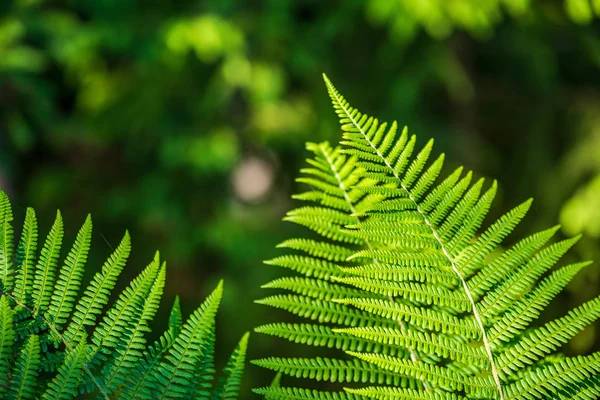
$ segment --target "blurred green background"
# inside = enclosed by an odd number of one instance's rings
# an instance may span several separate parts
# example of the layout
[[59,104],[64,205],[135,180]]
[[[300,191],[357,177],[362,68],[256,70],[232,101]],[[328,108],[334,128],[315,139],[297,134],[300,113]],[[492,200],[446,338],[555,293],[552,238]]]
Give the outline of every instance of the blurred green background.
[[[37,209],[45,235],[57,208],[62,210],[71,239],[89,211],[93,213],[95,232],[89,274],[98,268],[128,227],[133,235],[134,251],[124,278],[133,278],[158,248],[170,266],[164,303],[154,334],[159,334],[166,322],[166,310],[178,292],[185,312],[193,310],[222,277],[227,288],[218,323],[219,358],[222,362],[244,330],[285,317],[252,302],[267,294],[259,286],[282,272],[260,262],[278,254],[273,245],[292,235],[306,235],[304,230],[279,221],[293,204],[289,195],[299,189],[293,180],[305,157],[304,141],[339,140],[339,128],[320,76],[325,71],[355,107],[386,120],[395,119],[425,140],[434,136],[438,150],[448,153],[449,167],[462,164],[484,176],[498,178],[501,188],[493,216],[533,195],[537,200],[524,225],[513,238],[561,222],[564,235],[587,234],[570,258],[600,258],[600,29],[598,0],[370,0],[366,1],[276,0],[152,0],[9,0],[0,2],[0,186],[10,194],[20,222],[28,205]],[[560,315],[599,292],[600,266],[583,272],[546,317]],[[304,348],[253,334],[250,358],[275,354],[306,355]],[[571,342],[568,352],[586,352],[600,347],[598,326],[584,332]],[[253,367],[248,370],[246,386],[267,384],[272,377]]]

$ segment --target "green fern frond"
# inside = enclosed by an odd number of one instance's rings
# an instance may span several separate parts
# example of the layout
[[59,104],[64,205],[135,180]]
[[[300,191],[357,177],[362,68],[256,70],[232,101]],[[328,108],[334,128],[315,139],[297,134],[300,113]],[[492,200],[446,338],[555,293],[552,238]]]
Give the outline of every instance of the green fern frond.
[[212,384],[216,372],[214,354],[214,347],[216,340],[215,326],[213,325],[209,327],[209,331],[206,336],[206,340],[203,345],[202,355],[196,363],[195,368],[195,385],[188,388],[188,398],[201,399],[209,398],[211,395]]
[[188,392],[187,385],[181,383],[192,381],[196,364],[204,349],[202,345],[209,334],[222,296],[222,282],[217,287],[198,310],[194,312],[183,326],[181,332],[167,352],[163,363],[158,367],[158,387],[154,389],[154,395],[160,398],[178,396]]
[[47,308],[51,297],[51,293],[50,289],[54,286],[55,276],[55,271],[57,264],[64,234],[62,217],[59,211],[57,211],[56,219],[44,244],[35,271],[35,276],[33,284],[34,315],[38,315],[40,312],[44,312]]
[[14,281],[13,252],[13,226],[12,228],[13,215],[9,197],[0,189],[0,281],[2,282],[2,286],[0,289],[8,291],[13,288]]
[[[124,337],[134,329],[140,327],[136,314],[142,307],[149,295],[150,290],[156,278],[160,264],[159,254],[157,253],[152,261],[137,277],[133,279],[128,287],[124,289],[112,308],[110,308],[102,320],[94,331],[91,338],[94,345],[92,354],[98,354],[99,351],[103,353],[111,354],[113,349],[118,347],[120,343],[124,341]],[[164,278],[162,282],[164,285]]]
[[15,339],[15,332],[13,326],[13,311],[9,305],[9,301],[8,297],[3,295],[4,296],[0,296],[0,397],[4,397],[9,386],[9,368],[13,355],[13,346]]
[[298,358],[269,358],[252,361],[256,365],[295,377],[313,379],[317,381],[324,381],[345,383],[352,382],[391,384],[398,385],[401,379],[399,375],[393,374],[372,364],[355,359],[351,360],[345,360],[325,358],[304,359]]
[[[129,322],[121,324],[121,329],[116,329],[122,333],[113,335],[113,346],[119,354],[112,358],[104,368],[104,383],[109,390],[113,390],[125,382],[125,374],[133,369],[138,361],[142,356],[142,350],[145,349],[146,341],[143,334],[150,332],[148,324],[157,312],[165,283],[166,273],[166,266],[164,262],[157,272],[159,258],[157,253],[154,260],[147,268],[147,276],[151,278],[151,286],[143,292],[143,297],[138,309],[132,310],[129,318],[124,319]],[[140,286],[145,286],[146,276],[141,276]],[[103,346],[107,347],[106,340]]]
[[92,325],[97,315],[102,311],[102,307],[107,304],[110,293],[115,284],[117,279],[125,264],[129,255],[131,249],[130,234],[126,232],[120,244],[114,252],[102,266],[102,270],[95,275],[75,308],[70,325],[68,326],[64,335],[66,341],[79,340],[78,336],[84,326]]
[[32,399],[36,397],[36,390],[37,388],[36,381],[38,374],[38,367],[40,363],[40,348],[39,337],[36,335],[31,335],[27,339],[20,352],[12,371],[12,377],[9,388],[8,399]]
[[[90,215],[85,220],[70,251],[63,260],[59,260],[64,235],[62,218],[59,211],[45,239],[40,255],[36,254],[38,228],[35,213],[30,207],[27,211],[16,257],[12,254],[12,211],[6,194],[0,191],[0,399],[68,399],[83,395],[105,399],[154,399],[158,392],[171,399],[209,398],[214,382],[215,317],[222,293],[222,283],[202,306],[182,326],[182,316],[177,299],[174,304],[166,333],[153,345],[147,346],[147,335],[160,303],[166,279],[166,264],[160,261],[157,252],[151,263],[116,296],[114,289],[131,250],[128,232],[117,248],[82,291],[82,282],[91,241],[92,223]],[[227,369],[226,395],[231,399],[241,379],[244,361],[241,348],[236,354],[234,367]],[[242,343],[244,353],[247,340],[245,336]]]
[[14,294],[15,300],[19,305],[23,306],[30,301],[28,294],[31,293],[34,270],[34,263],[37,246],[38,229],[37,224],[37,220],[35,212],[32,208],[27,208],[23,230],[17,251],[16,260],[16,274]]
[[335,398],[353,395],[375,399],[539,399],[559,394],[560,398],[593,398],[598,391],[598,353],[589,356],[566,358],[553,353],[582,329],[600,317],[599,299],[594,299],[558,319],[536,328],[530,328],[547,306],[588,263],[579,263],[555,268],[579,237],[548,244],[558,227],[530,235],[505,250],[505,242],[530,209],[532,203],[529,199],[486,226],[486,220],[498,189],[497,182],[472,181],[473,173],[458,168],[442,179],[444,155],[434,157],[432,140],[419,150],[415,135],[362,113],[351,106],[325,76],[325,82],[343,131],[342,148],[332,148],[327,144],[308,144],[315,156],[299,181],[314,189],[294,198],[318,204],[289,212],[286,219],[308,227],[322,238],[290,239],[279,247],[304,252],[276,257],[270,264],[283,266],[304,276],[279,278],[264,287],[287,291],[258,301],[317,322],[306,324],[275,323],[259,327],[257,331],[299,343],[343,349],[350,359],[293,359],[273,357],[257,361],[258,365],[296,377],[321,380],[337,368],[338,362],[356,366],[356,377],[375,366],[407,381],[346,388],[346,392],[315,392],[298,388],[265,388],[255,390],[271,399]]
[[363,339],[356,335],[343,334],[344,329],[333,329],[329,326],[314,324],[303,324],[275,323],[261,326],[255,329],[256,332],[282,338],[295,343],[305,344],[311,346],[333,348],[342,350],[361,351],[378,351],[382,353],[394,355],[403,350],[395,346],[382,345],[372,338],[367,339]]
[[327,392],[291,387],[266,387],[264,388],[254,389],[254,392],[270,400],[368,400],[368,397],[363,396],[346,392]]
[[68,351],[64,361],[58,370],[57,374],[49,384],[47,389],[42,396],[43,399],[70,399],[76,396],[78,392],[78,384],[84,372],[84,368],[87,350],[86,341],[86,335],[82,335],[81,339],[75,348]]
[[365,398],[380,400],[459,400],[467,399],[465,397],[447,393],[424,392],[411,389],[387,387],[366,387],[368,388],[354,389],[346,389],[348,393],[352,393],[358,395],[365,396]]
[[237,399],[242,377],[247,349],[249,333],[245,333],[231,356],[215,389],[211,398],[211,400],[232,400]]
[[173,337],[177,337],[181,331],[182,321],[182,317],[179,298],[180,297],[176,296],[169,317],[169,329]]
[[66,322],[73,308],[75,302],[75,298],[80,288],[84,267],[90,247],[92,230],[92,223],[91,216],[88,215],[83,225],[77,234],[75,242],[64,261],[64,266],[60,269],[59,276],[54,289],[48,313],[53,328],[58,328]]

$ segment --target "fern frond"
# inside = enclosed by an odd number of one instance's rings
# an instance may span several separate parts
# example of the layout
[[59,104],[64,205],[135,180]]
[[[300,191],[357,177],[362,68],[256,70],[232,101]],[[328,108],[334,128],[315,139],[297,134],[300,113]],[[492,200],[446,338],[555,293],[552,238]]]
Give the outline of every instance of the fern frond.
[[264,388],[254,389],[254,393],[261,395],[270,400],[368,400],[368,397],[363,396],[346,392],[328,392],[290,387],[266,387]]
[[36,379],[38,375],[38,367],[40,363],[40,349],[39,336],[35,335],[30,335],[23,346],[15,363],[12,373],[12,378],[9,387],[8,399],[32,399],[36,397]]
[[112,308],[110,308],[102,320],[94,331],[91,338],[94,346],[91,354],[98,355],[103,358],[98,352],[109,354],[123,341],[125,336],[132,332],[136,328],[140,328],[136,315],[143,305],[148,297],[151,288],[155,280],[160,264],[159,254],[157,252],[153,260],[137,277],[133,279],[128,287],[124,289]]
[[511,373],[508,371],[517,371],[521,368],[538,360],[543,356],[555,351],[563,344],[573,337],[589,324],[600,318],[600,298],[595,298],[572,310],[564,317],[551,321],[540,327],[529,330],[520,335],[517,342],[505,349],[498,357],[498,364],[502,371],[506,373]]
[[[0,329],[0,398],[15,399],[67,399],[82,395],[96,396],[104,400],[112,398],[134,399],[152,399],[162,390],[165,397],[176,399],[208,398],[214,379],[215,317],[222,291],[222,284],[183,326],[178,299],[174,304],[166,333],[152,346],[146,346],[149,327],[158,310],[166,279],[166,264],[160,262],[157,252],[151,263],[116,296],[114,288],[131,250],[128,233],[81,294],[80,290],[91,239],[92,223],[89,214],[68,254],[59,264],[63,233],[63,222],[59,211],[37,259],[37,222],[33,208],[27,211],[19,245],[14,270],[12,260],[3,258],[8,254],[12,256],[12,211],[5,193],[0,190]],[[235,365],[227,370],[225,396],[231,397],[240,381],[244,362],[242,354],[248,341],[246,337],[235,357]]]
[[27,208],[23,230],[19,243],[16,258],[16,274],[14,294],[15,301],[20,305],[24,305],[30,301],[29,297],[31,293],[34,270],[35,255],[37,247],[37,241],[38,233],[37,220],[35,212],[32,208]]
[[341,382],[357,382],[368,383],[391,384],[399,385],[402,377],[390,373],[371,364],[356,359],[348,360],[322,358],[306,359],[300,358],[269,358],[252,361],[256,365],[297,378],[308,378],[318,381]]
[[322,322],[352,326],[367,326],[375,324],[382,324],[391,323],[380,317],[366,314],[345,306],[341,299],[337,304],[330,301],[314,299],[305,296],[287,295],[274,295],[261,300],[257,300],[256,303],[266,305],[282,309],[305,318]]
[[600,354],[596,353],[589,356],[569,357],[558,363],[549,365],[533,370],[532,373],[523,376],[518,381],[506,387],[507,399],[526,399],[538,396],[553,396],[556,390],[571,385],[576,385],[600,372]]
[[[321,236],[323,240],[295,239],[280,246],[305,253],[281,256],[273,261],[306,276],[302,278],[279,278],[265,286],[290,291],[258,301],[319,322],[311,324],[268,324],[257,331],[300,343],[344,349],[352,358],[345,363],[359,360],[410,380],[414,387],[391,384],[346,388],[347,393],[378,399],[435,399],[490,398],[502,400],[517,398],[535,399],[549,396],[554,387],[561,398],[592,398],[597,391],[597,355],[569,359],[552,353],[600,316],[599,299],[594,299],[557,320],[537,328],[529,328],[545,308],[588,263],[577,263],[553,270],[579,237],[548,244],[558,227],[533,234],[505,250],[505,241],[522,221],[533,203],[529,199],[489,224],[484,224],[499,188],[496,181],[473,180],[473,174],[458,167],[445,179],[442,173],[444,155],[435,156],[431,139],[420,149],[413,134],[364,114],[351,106],[325,76],[325,82],[343,131],[342,148],[332,148],[327,144],[311,144],[307,146],[315,155],[300,181],[315,188],[295,198],[318,203],[289,213]],[[274,357],[259,362],[263,366],[299,377],[323,378],[322,365],[317,362]],[[342,392],[313,392],[295,388],[264,388],[256,391],[271,398],[332,398]]]
[[388,387],[365,387],[367,388],[355,389],[347,388],[346,391],[353,394],[364,396],[369,399],[384,400],[463,400],[465,397],[445,392],[438,393],[434,392],[429,392],[411,389]]
[[158,369],[158,387],[153,390],[155,396],[161,397],[179,397],[187,393],[187,385],[182,383],[192,381],[195,363],[203,352],[202,345],[214,320],[222,295],[222,283],[220,283],[215,290],[200,307],[189,318],[182,328],[181,332],[165,355],[165,359]]
[[375,327],[363,327],[359,328],[347,328],[334,330],[334,332],[338,332],[392,346],[397,346],[405,348],[412,348],[426,354],[434,354],[440,357],[462,362],[466,364],[471,364],[481,368],[489,368],[489,361],[486,354],[481,347],[472,347],[450,337],[426,332],[420,332],[413,330],[401,330],[397,328]]
[[79,343],[71,350],[67,352],[66,357],[64,361],[58,370],[57,374],[49,384],[47,390],[43,393],[42,398],[47,400],[54,399],[70,399],[74,397],[78,394],[78,384],[83,374],[87,348],[86,343],[86,335],[82,335]]
[[540,313],[550,302],[555,296],[559,294],[579,271],[585,267],[591,264],[591,262],[584,262],[571,265],[562,268],[551,275],[542,281],[532,290],[513,304],[508,312],[498,320],[490,330],[489,336],[492,342],[499,341],[508,342],[516,335],[520,333],[530,322],[539,317]]
[[93,324],[94,319],[102,311],[102,307],[108,302],[109,295],[116,282],[117,278],[125,264],[130,252],[131,248],[129,233],[127,231],[121,242],[117,248],[102,267],[102,270],[96,274],[85,291],[82,299],[78,302],[68,327],[64,335],[66,341],[78,340],[82,327]]
[[347,334],[340,333],[341,329],[335,330],[328,326],[316,324],[303,324],[275,323],[256,327],[255,331],[259,333],[267,334],[285,339],[295,343],[299,343],[317,347],[321,347],[334,348],[342,350],[365,351],[378,351],[387,354],[395,355],[401,350],[396,347],[392,346],[379,345],[375,340],[364,340],[358,337]]
[[7,291],[13,289],[14,280],[13,251],[13,229],[12,225],[13,215],[9,197],[0,189],[0,281],[2,285],[1,289]]
[[152,388],[156,386],[158,377],[156,373],[160,364],[163,360],[166,353],[172,346],[174,339],[171,335],[171,333],[168,329],[155,343],[146,350],[142,359],[138,363],[135,369],[127,380],[126,387],[123,389],[124,397],[134,399],[140,398],[143,399],[153,399]]
[[80,229],[76,237],[75,243],[64,261],[64,265],[60,270],[58,279],[57,279],[48,311],[48,315],[54,329],[60,327],[66,322],[71,312],[75,302],[75,298],[80,288],[84,267],[90,247],[92,228],[92,223],[91,216],[88,215],[83,225]]
[[480,378],[461,374],[456,371],[422,362],[397,358],[380,354],[349,352],[350,355],[398,374],[418,379],[422,379],[442,387],[446,387],[452,390],[464,391],[468,394],[484,397],[485,396],[489,397],[494,395],[495,389],[495,384],[493,378]]
[[221,377],[211,397],[211,400],[233,400],[237,399],[241,381],[247,349],[249,333],[245,333],[238,344],[238,345],[229,359]]
[[195,368],[196,372],[195,385],[189,389],[189,394],[188,398],[192,397],[196,399],[210,398],[216,372],[214,348],[216,340],[216,329],[213,324],[209,329],[206,340],[203,346],[203,352],[196,364]]
[[169,315],[169,322],[168,326],[172,336],[177,337],[181,331],[182,321],[182,315],[180,305],[179,296],[176,296],[171,311]]
[[51,294],[51,289],[54,285],[55,275],[55,271],[57,264],[64,234],[63,227],[62,215],[57,211],[56,219],[44,244],[35,270],[35,278],[33,284],[34,315],[38,315],[40,312],[44,312],[50,302]]
[[[166,273],[166,265],[164,262],[157,271],[159,260],[158,253],[153,261],[147,268],[147,276],[152,278],[151,286],[143,292],[143,300],[139,305],[139,310],[132,310],[128,324],[122,324],[122,328],[125,329],[121,334],[114,337],[114,346],[118,353],[113,359],[108,362],[104,369],[104,383],[109,390],[113,390],[120,385],[124,383],[126,374],[134,368],[137,362],[142,356],[142,352],[145,348],[146,341],[144,337],[145,332],[150,332],[148,324],[157,312],[165,283]],[[145,282],[146,276],[141,275],[142,281],[139,286],[145,286]],[[104,346],[107,346],[106,341]]]
[[9,376],[9,368],[13,355],[13,345],[15,338],[15,332],[13,326],[13,311],[10,307],[8,297],[3,295],[4,296],[0,296],[0,397],[4,397],[8,386]]
[[481,333],[478,327],[474,321],[462,319],[442,311],[399,303],[391,300],[386,300],[363,298],[355,299],[338,299],[333,301],[336,303],[350,305],[373,314],[392,321],[396,321],[401,320],[425,329],[437,331],[447,334],[458,334],[475,339],[481,339]]

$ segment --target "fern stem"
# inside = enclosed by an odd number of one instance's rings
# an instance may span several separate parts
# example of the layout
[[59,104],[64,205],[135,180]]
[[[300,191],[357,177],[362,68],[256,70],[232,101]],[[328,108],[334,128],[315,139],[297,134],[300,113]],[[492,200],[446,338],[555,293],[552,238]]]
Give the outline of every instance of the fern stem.
[[[351,212],[356,215],[356,212],[353,203],[347,192],[347,189],[336,168],[334,163],[323,144],[319,144],[319,148],[325,157],[328,164],[335,177],[339,187],[342,192]],[[413,346],[408,346],[411,361],[415,362],[419,361],[418,356],[412,347]],[[397,322],[401,330],[402,331],[406,331],[407,327],[403,320],[398,319]],[[371,250],[374,248],[368,239],[364,239],[365,245]],[[421,380],[422,383],[427,392],[431,390],[428,384],[425,380]],[[359,216],[355,216],[356,224],[360,225],[361,221]],[[395,302],[394,296],[389,296],[390,301]],[[375,264],[380,265],[377,259],[372,259]]]
[[431,230],[434,237],[440,246],[443,253],[451,264],[453,270],[458,276],[469,300],[475,320],[482,333],[482,340],[490,361],[491,371],[498,390],[500,400],[504,400],[503,392],[500,378],[494,361],[490,343],[487,336],[481,317],[478,311],[473,297],[465,280],[458,269],[453,258],[450,255],[437,231],[422,209],[419,206],[415,198],[405,185],[401,178],[386,158],[372,142],[362,128],[354,118],[352,114],[340,99],[339,95],[334,89],[330,81],[326,77],[326,82],[331,94],[334,96],[339,107],[343,110],[347,117],[358,130],[365,139],[369,145],[383,161],[398,181],[401,187],[406,193],[425,223]]

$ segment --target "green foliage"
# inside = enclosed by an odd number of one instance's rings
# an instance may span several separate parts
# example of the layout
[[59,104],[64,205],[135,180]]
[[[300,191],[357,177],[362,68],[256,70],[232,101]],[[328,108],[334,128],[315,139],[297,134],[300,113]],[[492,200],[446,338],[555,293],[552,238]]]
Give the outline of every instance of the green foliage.
[[255,361],[260,366],[294,377],[345,384],[343,392],[315,391],[297,387],[270,387],[255,390],[271,399],[527,399],[562,398],[595,399],[600,393],[600,353],[569,358],[555,351],[600,316],[600,296],[572,310],[565,316],[540,325],[535,323],[547,306],[588,262],[556,267],[563,256],[578,241],[579,237],[548,244],[557,228],[535,233],[509,246],[505,240],[529,211],[531,200],[524,202],[485,227],[484,222],[497,191],[496,181],[486,186],[482,178],[472,184],[472,173],[459,168],[443,179],[439,179],[445,155],[429,162],[433,141],[416,151],[417,140],[404,129],[399,133],[395,122],[389,126],[352,108],[326,77],[325,82],[343,130],[342,147],[333,148],[326,143],[307,145],[313,155],[299,180],[313,189],[294,197],[310,204],[290,211],[285,219],[315,231],[318,239],[291,239],[278,246],[295,251],[267,262],[294,271],[297,276],[278,279],[264,286],[286,291],[258,301],[308,319],[303,324],[277,323],[258,327],[257,331],[306,345],[333,348],[344,352],[336,358],[292,358],[272,357]]
[[[510,17],[533,20],[553,6],[537,6],[530,0],[489,0],[484,2],[478,1],[450,0],[436,0],[424,2],[417,0],[394,1],[390,0],[368,0],[367,5],[367,12],[370,18],[378,22],[387,21],[390,26],[392,33],[397,39],[405,41],[413,38],[419,27],[423,27],[432,37],[443,38],[449,36],[455,28],[464,29],[476,36],[484,37],[490,35],[495,27],[505,19],[505,13]],[[564,0],[564,13],[574,22],[578,24],[588,24],[600,15],[600,3],[596,0]]]
[[168,329],[154,344],[148,345],[146,336],[151,330],[149,326],[157,312],[165,283],[166,266],[157,253],[151,263],[109,304],[119,276],[125,266],[131,250],[130,236],[127,232],[118,246],[83,290],[82,279],[91,241],[92,221],[88,215],[71,249],[58,270],[63,233],[62,216],[58,213],[39,255],[36,249],[38,230],[35,212],[28,207],[16,257],[12,258],[12,211],[7,195],[0,190],[1,271],[0,314],[0,397],[10,399],[70,399],[82,394],[106,399],[116,397],[125,399],[180,398],[185,399],[196,398],[235,399],[237,395],[243,371],[248,335],[244,335],[224,370],[222,378],[214,385],[214,341],[215,318],[222,296],[222,282],[184,323],[177,298],[172,309]]

